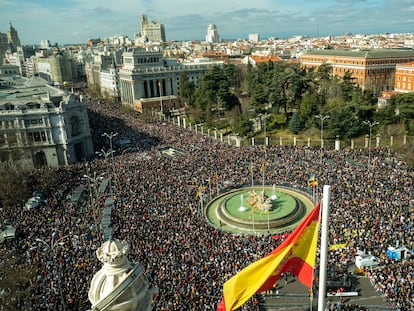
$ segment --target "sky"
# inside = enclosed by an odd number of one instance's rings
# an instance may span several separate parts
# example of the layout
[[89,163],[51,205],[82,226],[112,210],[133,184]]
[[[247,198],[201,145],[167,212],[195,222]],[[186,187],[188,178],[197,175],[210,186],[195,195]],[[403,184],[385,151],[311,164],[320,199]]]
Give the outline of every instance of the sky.
[[140,33],[140,17],[145,14],[150,22],[152,20],[165,25],[166,40],[205,40],[208,24],[215,24],[221,38],[228,40],[247,38],[249,34],[258,33],[262,39],[271,37],[280,38],[292,37],[297,35],[316,36],[339,35],[345,33],[363,34],[396,33],[414,33],[414,0],[236,0],[208,0],[204,1],[194,0],[30,0],[0,0],[0,32],[7,33],[10,22],[17,31],[23,45],[39,44],[41,40],[49,40],[53,44],[86,43],[89,38],[103,38],[116,35],[125,35],[132,39],[135,33]]

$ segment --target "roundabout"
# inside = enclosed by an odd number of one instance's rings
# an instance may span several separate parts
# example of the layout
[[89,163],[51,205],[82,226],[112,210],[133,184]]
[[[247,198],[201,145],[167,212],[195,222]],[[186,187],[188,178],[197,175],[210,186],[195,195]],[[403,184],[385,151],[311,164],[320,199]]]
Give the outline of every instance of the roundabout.
[[285,187],[268,186],[254,186],[235,189],[222,194],[209,202],[205,208],[205,214],[208,220],[212,225],[221,230],[235,233],[250,234],[275,234],[293,230],[314,206],[314,202],[308,193]]

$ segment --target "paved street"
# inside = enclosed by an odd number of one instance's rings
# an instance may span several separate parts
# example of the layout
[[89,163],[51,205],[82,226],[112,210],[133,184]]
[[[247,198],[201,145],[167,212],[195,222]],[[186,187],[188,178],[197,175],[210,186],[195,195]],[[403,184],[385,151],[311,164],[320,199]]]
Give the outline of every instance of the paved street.
[[[310,299],[308,293],[308,289],[293,277],[289,277],[287,285],[283,279],[278,280],[278,284],[277,291],[265,299],[265,310],[290,310],[301,311],[310,309]],[[392,310],[391,308],[387,308],[387,305],[383,299],[378,295],[367,277],[358,277],[358,285],[355,290],[360,294],[354,297],[343,297],[343,303],[358,305],[364,307],[368,310]],[[339,297],[327,297],[326,301],[331,305],[333,305],[332,310],[337,310],[336,306],[339,301]],[[316,310],[317,298],[316,296],[313,302],[313,309]]]

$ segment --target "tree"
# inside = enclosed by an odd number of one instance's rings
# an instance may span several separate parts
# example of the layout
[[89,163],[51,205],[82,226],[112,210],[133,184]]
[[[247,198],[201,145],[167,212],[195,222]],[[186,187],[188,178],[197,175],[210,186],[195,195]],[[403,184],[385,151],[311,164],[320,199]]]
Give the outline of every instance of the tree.
[[294,112],[291,119],[290,118],[289,125],[289,131],[295,134],[298,134],[302,128],[300,119],[299,114],[298,112]]
[[355,90],[355,84],[352,77],[352,73],[350,71],[346,71],[342,79],[342,81],[340,85],[342,90],[343,98],[347,101],[351,99],[352,97],[352,95]]
[[252,122],[247,115],[242,115],[239,117],[234,119],[232,125],[231,129],[232,127],[233,132],[240,134],[241,136],[245,136],[251,133],[252,131]]
[[414,132],[414,93],[407,93],[403,94],[396,94],[391,97],[391,104],[396,106],[396,107],[399,112],[400,123],[404,125],[405,129],[409,134],[413,134]]
[[307,94],[302,97],[302,102],[299,110],[300,118],[305,125],[306,129],[312,126],[314,122],[314,115],[317,114],[317,111],[320,104],[320,99],[317,93],[310,93],[312,94]]
[[179,94],[182,99],[187,103],[192,104],[193,102],[193,96],[195,88],[195,84],[187,78],[187,74],[186,71],[181,71],[180,74],[179,78],[180,84],[180,92]]
[[[0,278],[1,282],[0,287],[0,293],[3,293],[0,297],[0,304],[4,309],[3,310],[7,311],[20,310],[27,298],[31,296],[35,289],[35,286],[31,283],[35,276],[35,266],[22,261],[21,259],[26,256],[12,256],[6,257],[2,256],[2,260],[0,262]],[[18,268],[18,273],[15,272]]]

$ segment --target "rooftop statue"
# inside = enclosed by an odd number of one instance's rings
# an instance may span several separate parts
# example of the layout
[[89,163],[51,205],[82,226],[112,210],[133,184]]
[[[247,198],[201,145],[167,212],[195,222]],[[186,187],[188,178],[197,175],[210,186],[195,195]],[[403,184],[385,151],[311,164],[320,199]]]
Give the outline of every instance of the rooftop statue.
[[139,264],[133,264],[128,260],[129,246],[127,242],[116,239],[110,239],[103,244],[96,252],[97,257],[104,265],[93,277],[88,295],[92,306],[92,311],[104,310],[107,311],[147,311],[151,310],[151,303],[153,295],[157,292],[157,288],[153,287],[149,288],[147,279],[144,274],[143,267]]

